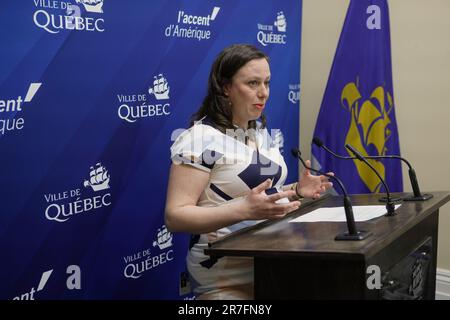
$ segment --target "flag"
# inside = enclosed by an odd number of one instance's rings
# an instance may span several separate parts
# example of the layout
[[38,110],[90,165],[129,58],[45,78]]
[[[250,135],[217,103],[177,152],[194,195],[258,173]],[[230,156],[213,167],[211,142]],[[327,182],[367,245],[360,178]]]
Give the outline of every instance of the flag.
[[[386,0],[351,0],[347,13],[317,120],[314,135],[322,140],[325,145],[337,153],[346,156],[354,156],[344,147],[347,143],[352,145],[365,156],[400,155],[399,138],[395,115],[391,60],[390,35],[388,5]],[[333,171],[342,180],[349,193],[369,193],[384,192],[381,182],[374,172],[363,162],[356,160],[344,160],[335,158],[319,147],[312,145],[313,164],[325,171]],[[378,171],[386,182],[391,192],[403,191],[401,161],[392,159],[379,160],[368,160]]]

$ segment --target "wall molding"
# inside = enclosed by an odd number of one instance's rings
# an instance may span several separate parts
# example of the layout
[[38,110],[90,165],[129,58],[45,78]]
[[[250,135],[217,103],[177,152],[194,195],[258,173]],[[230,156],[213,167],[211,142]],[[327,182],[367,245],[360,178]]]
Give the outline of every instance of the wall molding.
[[450,270],[442,269],[438,268],[436,272],[436,300],[450,300]]

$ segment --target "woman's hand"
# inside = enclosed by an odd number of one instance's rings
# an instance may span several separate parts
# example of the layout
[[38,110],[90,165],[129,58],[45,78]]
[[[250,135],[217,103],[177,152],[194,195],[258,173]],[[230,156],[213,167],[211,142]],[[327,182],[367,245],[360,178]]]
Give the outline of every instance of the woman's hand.
[[295,192],[291,190],[270,195],[267,195],[264,191],[268,188],[270,188],[272,183],[270,178],[234,201],[229,201],[217,206],[205,207],[201,207],[197,205],[201,195],[207,187],[210,180],[210,174],[197,168],[183,164],[179,165],[171,164],[165,212],[165,223],[170,232],[185,232],[195,234],[199,234],[213,232],[245,220],[256,220],[281,218],[291,211],[295,210],[300,206],[300,202],[296,201],[288,203],[274,203],[283,197],[291,197]]
[[[326,176],[322,175],[318,176],[313,176],[310,171],[311,170],[305,169],[302,173],[301,177],[297,185],[297,192],[303,197],[307,197],[316,199],[320,197],[321,194],[333,186],[333,185]],[[311,165],[310,160],[306,160],[306,164],[309,168]],[[334,176],[334,172],[328,172],[327,174]]]
[[245,196],[242,204],[245,215],[245,220],[275,219],[283,217],[287,214],[299,208],[300,204],[300,201],[294,201],[287,203],[274,203],[283,198],[291,197],[295,195],[295,191],[291,190],[276,193],[269,195],[265,194],[265,190],[271,187],[272,183],[271,179],[268,179],[254,188]]

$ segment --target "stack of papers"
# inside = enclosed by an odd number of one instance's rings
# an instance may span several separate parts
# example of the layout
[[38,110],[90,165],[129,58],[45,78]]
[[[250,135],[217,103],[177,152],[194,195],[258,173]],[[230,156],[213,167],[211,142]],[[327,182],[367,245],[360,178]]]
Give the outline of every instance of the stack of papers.
[[[323,208],[317,209],[311,212],[291,220],[288,222],[345,222],[346,220],[345,212],[344,207],[331,207],[327,208]],[[354,217],[356,222],[366,221],[382,216],[387,213],[386,207],[382,205],[375,205],[370,206],[353,206],[353,211]],[[396,211],[400,205],[400,204],[395,206]]]

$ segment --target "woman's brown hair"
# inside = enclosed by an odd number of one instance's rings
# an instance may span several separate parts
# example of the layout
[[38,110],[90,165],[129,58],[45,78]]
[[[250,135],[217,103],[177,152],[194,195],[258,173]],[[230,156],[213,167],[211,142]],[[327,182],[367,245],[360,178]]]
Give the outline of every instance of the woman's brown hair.
[[[217,57],[212,66],[209,77],[207,94],[204,99],[202,104],[198,111],[192,116],[191,127],[194,122],[199,120],[206,116],[212,121],[214,126],[223,133],[228,129],[234,129],[232,114],[228,97],[225,94],[223,89],[225,85],[230,84],[233,76],[237,73],[240,68],[250,61],[256,59],[264,59],[269,60],[268,56],[254,46],[247,44],[235,44],[224,49]],[[248,124],[248,129],[256,129],[256,120],[251,120]],[[263,113],[260,118],[261,122],[261,128],[264,128],[266,124],[266,118]]]

